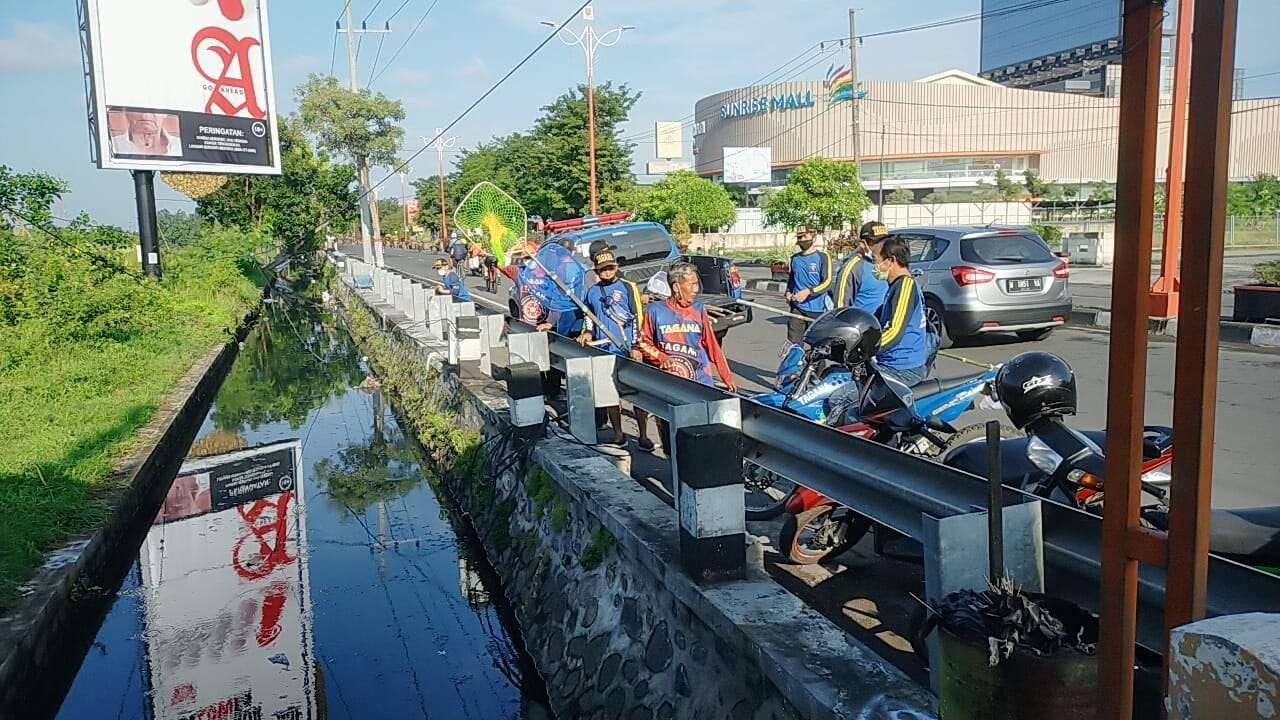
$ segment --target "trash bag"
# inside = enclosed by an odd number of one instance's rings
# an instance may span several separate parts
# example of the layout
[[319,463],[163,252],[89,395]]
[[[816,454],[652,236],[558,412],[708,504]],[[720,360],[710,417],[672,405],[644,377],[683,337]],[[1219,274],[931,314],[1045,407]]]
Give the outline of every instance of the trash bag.
[[1062,652],[1077,652],[1088,655],[1094,655],[1099,624],[1096,616],[1071,602],[1036,594],[1024,593],[1013,588],[1011,583],[1006,580],[983,591],[963,590],[948,594],[933,609],[936,623],[957,637],[987,646],[989,650],[989,666],[995,667],[1021,649],[1040,655],[1052,655]]

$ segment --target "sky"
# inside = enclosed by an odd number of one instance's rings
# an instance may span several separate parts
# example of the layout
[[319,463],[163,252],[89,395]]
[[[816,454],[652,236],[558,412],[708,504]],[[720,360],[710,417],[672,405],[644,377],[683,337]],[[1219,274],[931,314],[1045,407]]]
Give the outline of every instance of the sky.
[[[636,169],[653,157],[652,130],[654,121],[686,119],[698,98],[751,83],[817,42],[847,35],[848,4],[815,0],[599,0],[594,3],[596,32],[624,25],[636,26],[596,57],[596,80],[623,83],[643,93],[623,133],[649,136],[635,151]],[[367,16],[369,27],[379,27],[404,3],[378,53],[378,35],[367,35],[358,57],[360,84],[366,86],[378,60],[373,90],[404,100],[405,156],[422,146],[421,137],[448,123],[548,35],[540,20],[562,21],[581,0],[436,0],[434,9],[422,19],[432,0],[351,0],[356,23]],[[96,220],[136,229],[132,183],[126,170],[98,170],[90,163],[81,62],[76,29],[76,0],[0,0],[0,163],[19,171],[40,170],[66,179],[72,188],[54,212],[65,219],[87,210]],[[584,79],[583,49],[552,42],[450,131],[464,148],[532,125],[543,106]],[[270,0],[269,11],[278,113],[294,111],[293,89],[311,73],[334,73],[346,83],[345,38],[335,39],[334,22],[342,10],[343,0]],[[911,80],[951,68],[978,71],[979,22],[967,22],[921,31],[867,39],[859,49],[860,75],[868,80]],[[1269,36],[1280,24],[1280,0],[1241,0],[1237,66],[1245,68],[1247,96],[1280,96],[1280,49]],[[856,5],[859,35],[977,13],[981,0],[862,0]],[[159,208],[193,210],[194,204],[157,181]],[[410,179],[436,173],[430,152],[410,166]],[[823,61],[795,79],[821,79],[829,63]],[[382,186],[393,195],[400,194],[398,181]],[[408,40],[393,64],[387,61]]]

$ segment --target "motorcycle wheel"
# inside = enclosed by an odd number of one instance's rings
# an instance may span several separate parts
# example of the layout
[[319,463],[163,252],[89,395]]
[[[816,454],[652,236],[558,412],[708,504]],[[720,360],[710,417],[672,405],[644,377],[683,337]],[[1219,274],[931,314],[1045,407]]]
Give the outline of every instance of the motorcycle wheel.
[[788,515],[780,534],[780,547],[786,548],[791,562],[807,565],[816,564],[839,555],[856,545],[871,528],[871,521],[858,514],[846,511],[837,514],[838,506],[828,504],[815,507],[796,515]]
[[796,485],[785,478],[774,473],[744,459],[743,467],[745,519],[758,521],[774,519],[783,513],[786,500],[794,489]]
[[[985,440],[986,434],[985,421],[964,426],[950,437],[946,439],[942,448],[933,448],[934,452],[927,454],[934,457],[945,464],[947,457],[951,451],[963,445],[980,440]],[[1024,433],[1009,425],[1000,423],[1000,439],[1009,439],[1022,436]]]

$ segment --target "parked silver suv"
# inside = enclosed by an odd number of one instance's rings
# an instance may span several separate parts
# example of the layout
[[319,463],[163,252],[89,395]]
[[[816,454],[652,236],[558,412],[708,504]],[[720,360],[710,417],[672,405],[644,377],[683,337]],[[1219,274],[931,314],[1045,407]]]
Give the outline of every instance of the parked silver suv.
[[1040,236],[1026,226],[984,226],[896,227],[891,234],[907,239],[911,249],[910,270],[919,280],[925,299],[929,321],[939,328],[944,348],[958,338],[993,332],[1014,332],[1025,340],[1042,340],[1069,317],[1072,305],[1067,262],[1055,255]]

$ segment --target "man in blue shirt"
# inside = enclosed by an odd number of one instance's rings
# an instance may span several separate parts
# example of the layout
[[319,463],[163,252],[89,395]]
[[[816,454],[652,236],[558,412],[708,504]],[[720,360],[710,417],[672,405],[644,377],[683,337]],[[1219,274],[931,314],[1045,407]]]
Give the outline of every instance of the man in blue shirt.
[[816,247],[816,230],[809,226],[802,226],[797,230],[796,241],[799,251],[791,256],[788,289],[785,296],[794,315],[800,315],[810,320],[794,317],[788,318],[787,338],[793,345],[801,342],[811,320],[815,319],[828,309],[829,298],[828,293],[832,283],[832,263],[829,255]]
[[[591,249],[593,266],[599,281],[587,290],[585,300],[587,306],[604,327],[593,322],[591,330],[585,330],[579,337],[580,342],[592,341],[596,346],[609,352],[639,361],[644,359],[634,345],[644,317],[639,288],[632,282],[619,277],[619,265],[612,251],[606,243],[593,243]],[[620,406],[605,408],[614,432],[613,444],[625,445]],[[635,407],[637,421],[642,429],[640,437],[644,438],[647,415],[642,409]]]
[[888,282],[875,271],[874,248],[888,237],[888,230],[882,222],[870,221],[862,225],[857,246],[854,251],[844,262],[837,274],[833,294],[834,308],[855,307],[876,315],[883,303],[888,286]]
[[931,358],[935,346],[926,319],[922,293],[909,268],[910,247],[904,238],[889,236],[876,251],[876,265],[888,278],[888,288],[884,302],[877,316],[882,328],[880,347],[875,359],[882,371],[909,386],[916,385],[928,376]]
[[437,288],[436,293],[443,295],[452,295],[457,301],[471,301],[472,297],[462,281],[459,275],[454,269],[451,260],[444,258],[435,260],[434,266],[443,283],[442,287]]

